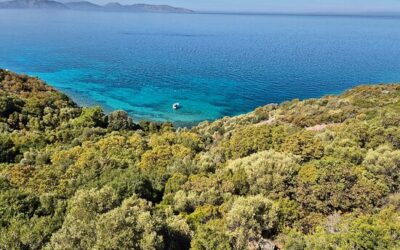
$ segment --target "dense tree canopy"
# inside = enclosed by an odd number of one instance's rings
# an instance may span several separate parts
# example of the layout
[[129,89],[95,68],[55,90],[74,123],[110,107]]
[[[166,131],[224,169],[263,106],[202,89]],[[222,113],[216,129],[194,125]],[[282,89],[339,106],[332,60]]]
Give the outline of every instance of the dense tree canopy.
[[288,101],[278,105],[267,105],[245,115],[225,118],[212,122],[204,122],[192,128],[175,128],[169,123],[136,122],[123,111],[116,111],[106,115],[100,107],[79,107],[71,99],[35,78],[0,70],[0,249],[252,249],[400,249],[400,85],[394,84],[357,87],[339,96],[328,96],[318,99]]

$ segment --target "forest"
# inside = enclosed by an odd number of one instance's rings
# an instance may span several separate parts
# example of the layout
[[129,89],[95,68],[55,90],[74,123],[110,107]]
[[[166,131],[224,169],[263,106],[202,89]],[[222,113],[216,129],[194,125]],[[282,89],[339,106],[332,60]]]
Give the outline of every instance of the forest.
[[289,249],[293,250],[308,249],[400,249],[400,84],[363,85],[336,96],[326,96],[318,99],[296,100],[266,105],[244,115],[223,118],[212,122],[205,121],[191,128],[176,128],[170,123],[137,122],[124,111],[116,111],[107,114],[99,107],[80,107],[68,97],[36,78],[0,70],[0,249],[168,249],[222,250],[233,249]]

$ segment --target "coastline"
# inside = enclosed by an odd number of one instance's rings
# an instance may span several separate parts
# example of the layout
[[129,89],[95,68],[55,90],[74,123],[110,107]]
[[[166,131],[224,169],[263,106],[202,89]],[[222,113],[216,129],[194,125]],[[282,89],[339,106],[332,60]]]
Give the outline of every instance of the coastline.
[[[218,117],[214,119],[210,119],[189,121],[179,121],[161,120],[163,121],[148,119],[137,119],[138,116],[133,111],[121,109],[114,109],[110,107],[105,107],[100,103],[86,99],[85,95],[82,95],[77,91],[72,90],[68,91],[69,90],[64,91],[44,80],[44,84],[67,96],[76,103],[79,107],[84,108],[88,108],[96,106],[100,106],[106,114],[121,110],[127,112],[132,119],[137,123],[142,122],[152,122],[161,124],[165,123],[169,123],[173,124],[175,128],[188,128],[190,129],[199,125],[203,123],[212,123],[219,120],[235,118],[248,115],[254,112],[258,109],[264,108],[268,106],[280,106],[285,103],[296,101],[303,101],[321,99],[321,98],[336,97],[340,96],[355,88],[349,88],[342,91],[338,91],[333,93],[329,93],[318,96],[307,98],[298,98],[282,100],[281,102],[277,103],[266,103],[251,110],[250,111],[237,114]],[[355,86],[359,87],[363,87],[383,85],[393,85],[400,84],[395,82],[391,83],[361,83]],[[7,69],[0,69],[0,70],[4,70],[8,72],[14,72]],[[35,78],[41,80],[40,77],[35,76]],[[23,75],[25,73],[17,73]]]

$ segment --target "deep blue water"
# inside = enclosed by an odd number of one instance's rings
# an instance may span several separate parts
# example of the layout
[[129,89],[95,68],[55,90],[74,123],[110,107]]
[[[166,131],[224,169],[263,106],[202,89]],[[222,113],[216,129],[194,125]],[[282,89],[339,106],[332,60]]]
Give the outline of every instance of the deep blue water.
[[[193,123],[203,120],[244,113],[264,104],[296,98],[301,99],[329,94],[335,94],[361,83],[400,82],[400,19],[388,18],[247,15],[161,14],[103,13],[63,11],[56,12],[36,11],[7,11],[0,11],[0,67],[41,77],[53,86],[70,95],[74,100],[83,105],[99,104],[109,111],[117,109],[127,110],[135,119],[169,120],[178,123]],[[170,106],[179,101],[183,108],[174,112]]]

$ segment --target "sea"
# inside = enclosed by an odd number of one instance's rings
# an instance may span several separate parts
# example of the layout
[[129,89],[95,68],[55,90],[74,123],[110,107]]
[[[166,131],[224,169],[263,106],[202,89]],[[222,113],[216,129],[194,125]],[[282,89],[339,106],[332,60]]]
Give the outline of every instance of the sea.
[[[360,84],[367,84],[400,82],[400,19],[395,17],[276,15],[224,14],[169,14],[31,10],[0,10],[0,68],[39,77],[52,86],[65,93],[82,106],[100,105],[107,113],[116,110],[126,110],[135,120],[170,121],[177,125],[190,126],[202,121],[246,113],[262,105],[294,99],[316,98],[324,95],[337,94]],[[180,109],[172,109],[172,103],[180,103]]]

